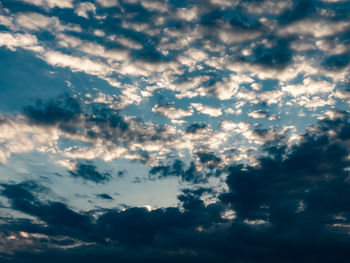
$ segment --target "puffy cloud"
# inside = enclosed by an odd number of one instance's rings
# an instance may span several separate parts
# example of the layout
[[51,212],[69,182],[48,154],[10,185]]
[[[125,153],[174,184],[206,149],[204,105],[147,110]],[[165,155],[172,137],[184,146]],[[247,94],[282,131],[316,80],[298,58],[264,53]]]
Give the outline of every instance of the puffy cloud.
[[43,50],[43,48],[39,45],[38,40],[34,35],[17,33],[17,34],[5,32],[0,32],[0,46],[5,46],[9,49],[14,51],[17,47],[38,52]]
[[109,66],[102,62],[98,61],[93,61],[87,58],[82,58],[75,56],[68,55],[60,52],[54,51],[49,51],[44,54],[44,58],[47,63],[53,66],[60,67],[65,67],[69,68],[73,71],[80,71],[85,72],[88,74],[96,75],[100,76],[100,75],[104,76],[109,74],[114,71]]
[[119,2],[118,4],[118,0],[96,0],[96,2],[100,4],[102,6],[107,8],[112,7],[118,6]]
[[73,0],[21,0],[19,1],[25,2],[29,4],[38,6],[42,7],[46,9],[51,9],[56,7],[61,8],[73,8]]
[[213,117],[217,117],[223,114],[220,108],[210,107],[212,106],[206,106],[202,104],[198,103],[192,103],[191,105],[199,112],[203,114],[205,114],[209,115]]
[[82,29],[78,26],[74,25],[63,25],[60,20],[56,17],[52,16],[52,17],[32,12],[28,12],[24,13],[17,13],[15,16],[15,22],[18,26],[26,29],[35,31],[42,30],[49,30],[54,32],[67,31],[73,31],[80,32],[81,30]]
[[89,17],[89,13],[95,14],[96,12],[96,8],[94,4],[90,2],[81,2],[83,3],[79,3],[77,7],[76,7],[74,11],[77,15],[88,19]]
[[283,86],[281,90],[289,93],[293,96],[296,97],[302,95],[311,95],[320,94],[331,93],[335,87],[335,84],[332,83],[327,81],[314,81],[313,79],[309,78],[305,78],[302,84],[291,85]]
[[258,14],[273,14],[277,15],[280,14],[293,7],[293,1],[289,0],[275,1],[277,0],[265,0],[263,1],[248,1],[243,3],[243,6],[246,8],[249,13]]
[[[102,183],[108,181],[111,177],[112,176],[108,173],[101,173],[97,171],[97,167],[94,164],[90,163],[77,163],[74,170],[70,171],[70,175],[77,178],[81,178],[87,181],[91,181],[97,183]],[[107,199],[109,198],[104,198]]]
[[338,21],[334,22],[332,21],[316,20],[306,19],[293,23],[281,28],[278,32],[282,35],[287,35],[291,34],[300,35],[310,35],[316,38],[320,38],[328,36],[335,35],[348,29],[350,24],[346,21]]
[[219,31],[218,32],[218,36],[220,40],[226,44],[241,43],[239,42],[251,41],[257,39],[260,35],[261,37],[261,32],[257,31],[253,32],[249,31],[243,31],[233,28],[231,25],[227,24],[222,24]]
[[25,122],[27,121],[20,116],[16,118],[6,118],[6,120],[0,123],[1,130],[0,137],[0,161],[4,163],[10,158],[12,154],[25,153],[35,151],[44,152],[55,151],[54,148],[60,135],[60,131],[54,127],[48,128],[29,125]]
[[175,105],[171,104],[165,104],[163,105],[157,105],[152,108],[152,111],[156,113],[159,113],[169,118],[170,119],[177,119],[187,117],[192,115],[193,113],[193,109],[190,107],[186,109],[183,109],[175,107]]
[[251,112],[247,115],[250,117],[255,118],[268,118],[270,114],[269,113],[269,112],[264,111],[260,110],[258,111]]
[[168,10],[167,1],[155,0],[141,0],[141,5],[145,8],[151,11],[167,12],[166,11]]

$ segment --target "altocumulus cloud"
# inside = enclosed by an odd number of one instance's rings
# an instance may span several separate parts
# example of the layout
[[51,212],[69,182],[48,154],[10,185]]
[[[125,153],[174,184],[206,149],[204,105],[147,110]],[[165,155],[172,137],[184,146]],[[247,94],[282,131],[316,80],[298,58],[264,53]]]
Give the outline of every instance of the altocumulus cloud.
[[349,75],[350,63],[349,34],[350,3],[343,0],[207,0],[203,1],[113,0],[14,0],[0,2],[0,79],[0,261],[12,263],[29,262],[187,262],[264,263],[325,262],[348,263],[350,256],[350,166]]

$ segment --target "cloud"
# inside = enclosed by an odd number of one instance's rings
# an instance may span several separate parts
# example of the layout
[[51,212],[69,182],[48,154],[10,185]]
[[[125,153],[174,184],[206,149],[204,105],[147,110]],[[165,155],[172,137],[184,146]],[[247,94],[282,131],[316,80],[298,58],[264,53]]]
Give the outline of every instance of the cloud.
[[331,93],[335,87],[335,84],[332,83],[327,81],[314,81],[313,79],[309,78],[305,78],[302,84],[291,85],[283,86],[281,90],[290,93],[291,95],[295,97],[306,94],[309,95]]
[[[182,259],[186,262],[217,262],[218,258],[224,262],[238,261],[243,262],[307,262],[312,259],[322,263],[334,258],[339,262],[346,262],[348,253],[349,198],[349,148],[345,142],[349,139],[350,125],[345,115],[332,120],[325,119],[309,129],[298,144],[288,147],[277,137],[265,145],[265,155],[258,158],[258,166],[231,164],[227,167],[228,176],[225,180],[228,186],[227,192],[219,194],[218,199],[213,203],[205,205],[202,198],[213,191],[201,187],[186,189],[178,196],[181,206],[149,210],[143,207],[129,207],[122,209],[104,209],[93,215],[72,210],[62,203],[42,201],[37,197],[41,188],[36,184],[23,183],[19,184],[2,184],[1,194],[8,199],[12,208],[40,219],[45,223],[45,228],[31,220],[23,221],[8,221],[4,228],[15,237],[20,237],[18,228],[29,238],[34,238],[34,234],[50,234],[44,244],[50,244],[57,235],[89,242],[89,246],[81,245],[76,248],[65,249],[64,253],[70,255],[66,262],[81,260],[83,255],[92,251],[94,255],[107,258],[120,258],[120,255],[127,255],[129,262],[160,262],[170,259]],[[170,165],[155,167],[151,175],[159,174],[163,176],[181,176],[185,170],[182,162],[177,160]],[[36,263],[48,258],[47,250],[37,253],[30,251],[15,252],[10,257],[11,262],[20,262],[22,253],[28,253],[26,260],[33,258]],[[203,162],[213,162],[213,166],[218,165],[217,158],[208,152],[200,157]],[[61,250],[50,246],[50,257]],[[138,250],[142,259],[132,257]]]
[[269,67],[283,68],[291,62],[292,58],[292,52],[289,47],[289,43],[287,40],[283,39],[276,38],[272,38],[272,39],[265,42],[254,47],[252,51],[253,55],[251,57],[245,58],[249,60],[251,59],[253,63],[254,63]]
[[16,25],[29,30],[36,31],[43,30],[47,30],[55,32],[66,31],[71,31],[80,32],[81,30],[80,26],[74,25],[69,24],[67,25],[62,24],[60,20],[56,17],[52,16],[52,17],[40,14],[41,13],[28,12],[18,13],[15,16],[15,21]]
[[151,177],[158,174],[158,178],[177,177],[181,178],[181,180],[190,182],[197,183],[205,181],[205,179],[202,174],[198,172],[194,163],[192,162],[188,168],[185,168],[185,164],[180,160],[175,160],[172,164],[168,165],[163,165],[153,166],[149,172],[149,176]]
[[270,116],[269,112],[264,111],[260,110],[258,111],[254,111],[249,113],[248,116],[254,118],[268,118]]
[[94,164],[90,163],[77,163],[74,171],[69,171],[69,172],[71,176],[77,178],[81,178],[87,181],[89,181],[97,183],[101,183],[109,181],[111,179],[111,175],[108,173],[101,173],[97,171],[97,167]]
[[51,9],[56,7],[61,8],[73,8],[73,0],[21,0],[19,1],[25,2],[29,4],[38,6],[42,7],[46,9]]
[[96,2],[100,4],[103,7],[108,8],[118,6],[118,0],[96,0]]
[[222,115],[221,109],[219,108],[212,107],[210,106],[206,106],[202,104],[198,103],[192,103],[191,106],[192,106],[199,112],[203,114],[206,114],[212,117],[217,117],[221,115]]
[[152,108],[152,112],[159,113],[165,116],[170,119],[178,119],[190,116],[193,114],[193,109],[190,107],[186,109],[177,108],[172,104],[165,104],[163,105],[156,105]]
[[[0,118],[0,152],[1,168],[5,176],[1,188],[1,204],[8,212],[1,218],[0,251],[10,251],[4,260],[10,262],[84,261],[161,262],[346,262],[349,244],[348,236],[349,218],[348,203],[349,161],[348,136],[350,131],[346,110],[349,99],[347,71],[349,67],[347,4],[327,1],[302,1],[249,0],[245,1],[211,0],[197,2],[128,0],[120,1],[73,1],[74,9],[58,9],[58,1],[33,1],[45,9],[40,14],[17,9],[40,10],[32,6],[3,3],[0,20],[4,30],[0,32],[0,45],[12,51],[2,50],[6,56],[25,56],[25,63],[31,63],[30,57],[34,55],[48,64],[48,76],[53,79],[64,71],[73,96],[40,101],[17,112],[3,113]],[[134,198],[141,202],[138,191],[124,203],[123,196],[112,202],[113,173],[105,166],[124,164],[137,174],[121,178],[122,184],[138,180],[153,187],[175,182],[181,190],[172,207],[158,208],[157,204],[163,202],[163,196],[147,200],[138,207],[131,205]],[[58,201],[39,187],[39,182],[56,190],[63,181],[88,189],[89,200],[69,201],[69,194]],[[38,179],[37,186],[20,182],[24,176]],[[306,126],[318,120],[323,120],[300,134]],[[92,192],[91,183],[101,189]],[[42,162],[51,169],[43,171]],[[50,176],[58,170],[61,177]],[[110,163],[101,165],[97,158]]]
[[13,51],[15,51],[17,47],[18,47],[29,50],[38,51],[42,51],[42,47],[38,44],[38,40],[34,35],[26,34],[22,34],[18,33],[16,34],[4,32],[0,32],[0,46],[4,46]]
[[53,66],[60,67],[65,67],[69,68],[73,71],[79,71],[84,72],[88,74],[100,76],[105,76],[110,74],[114,71],[108,65],[100,61],[94,61],[88,58],[83,57],[83,58],[75,56],[68,55],[60,52],[54,51],[49,51],[44,54],[44,58],[47,63]]
[[81,2],[83,3],[79,3],[79,5],[75,8],[74,12],[79,16],[83,17],[87,19],[89,18],[89,14],[88,13],[96,14],[96,8],[94,4],[90,2]]
[[[122,116],[118,110],[114,110],[101,103],[82,104],[81,100],[67,96],[63,96],[53,100],[44,102],[39,101],[33,106],[24,107],[24,115],[19,115],[15,118],[6,117],[0,124],[3,131],[0,135],[0,141],[2,145],[0,153],[1,161],[5,162],[13,153],[23,153],[35,150],[42,152],[46,152],[60,157],[58,164],[68,168],[72,166],[71,162],[67,163],[66,159],[83,159],[90,160],[96,158],[101,158],[107,162],[119,158],[137,159],[145,162],[152,161],[160,155],[165,154],[174,149],[185,146],[177,134],[176,129],[168,126],[163,126],[143,121],[137,118]],[[66,139],[72,140],[74,146],[70,147],[60,143]],[[56,147],[59,142],[61,147]]]
[[194,123],[190,125],[186,128],[186,133],[197,133],[198,131],[205,130],[208,126],[204,123]]
[[338,55],[333,55],[326,58],[321,64],[326,70],[333,71],[337,71],[345,68],[350,62],[350,56],[346,54],[340,54]]
[[168,11],[167,1],[155,0],[141,0],[141,5],[148,10],[151,11],[165,12]]
[[293,23],[281,28],[278,33],[281,35],[301,35],[308,36],[306,35],[312,36],[316,38],[320,38],[335,35],[345,31],[349,28],[349,22],[343,21],[330,21],[318,20],[306,19]]
[[265,15],[263,14],[272,14],[277,15],[281,14],[285,12],[293,7],[293,1],[289,0],[275,1],[277,0],[266,0],[262,1],[251,1],[243,2],[244,9],[245,7],[249,13]]
[[47,125],[53,125],[61,123],[66,123],[74,121],[78,121],[77,120],[82,111],[80,104],[76,99],[69,97],[64,97],[56,101],[49,101],[48,103],[44,103],[38,99],[35,106],[28,106],[24,108],[24,114],[28,117],[29,121],[36,124]]
[[102,199],[109,200],[113,200],[113,196],[112,198],[110,195],[103,193],[104,194],[100,194],[96,196]]
[[56,231],[67,227],[70,231],[79,233],[79,231],[84,231],[88,229],[90,224],[90,220],[89,217],[82,215],[68,208],[65,204],[58,202],[49,202],[45,203],[36,198],[33,193],[41,189],[35,184],[21,183],[19,184],[3,184],[1,185],[3,189],[1,192],[3,196],[7,197],[10,201],[13,209],[21,211],[25,213],[39,218],[50,225],[50,227],[56,228]]

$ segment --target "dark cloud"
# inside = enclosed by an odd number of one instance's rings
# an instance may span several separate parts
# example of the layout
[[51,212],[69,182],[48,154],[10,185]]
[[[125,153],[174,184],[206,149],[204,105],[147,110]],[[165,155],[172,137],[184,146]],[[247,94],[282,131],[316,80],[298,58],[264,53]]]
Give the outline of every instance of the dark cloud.
[[205,123],[194,123],[190,125],[186,128],[186,133],[197,133],[199,131],[204,129],[208,127]]
[[[31,124],[49,126],[56,126],[63,131],[67,133],[76,135],[77,137],[86,138],[92,141],[101,139],[115,145],[120,145],[127,148],[131,142],[143,142],[150,141],[154,142],[167,140],[170,141],[174,139],[171,134],[167,134],[168,130],[165,126],[155,125],[150,127],[139,118],[130,118],[126,119],[118,110],[111,109],[102,104],[85,104],[74,98],[65,96],[62,98],[46,102],[38,101],[35,105],[24,108],[24,113],[28,120]],[[134,150],[139,157],[140,161],[146,162],[149,158],[149,153],[140,149]]]
[[182,160],[176,159],[178,160],[173,161],[173,163],[169,165],[161,165],[152,167],[149,173],[151,177],[158,174],[158,178],[174,177],[178,177],[180,178],[184,181],[196,183],[202,182],[206,180],[204,176],[200,173],[198,172],[194,162],[191,162],[188,168],[185,167],[185,165]]
[[199,159],[200,163],[207,165],[208,167],[212,169],[218,166],[221,161],[221,159],[212,152],[197,152],[196,155]]
[[324,59],[322,63],[321,62],[321,66],[327,70],[334,71],[340,70],[344,68],[349,64],[350,60],[350,56],[346,54],[341,54],[337,55],[332,55]]
[[113,200],[113,196],[112,198],[110,195],[103,193],[104,194],[100,194],[96,196],[102,199],[109,200]]
[[71,230],[74,229],[74,232],[85,231],[89,229],[90,221],[89,217],[73,211],[64,204],[59,202],[52,202],[50,201],[45,203],[39,200],[34,194],[39,187],[37,184],[20,183],[22,184],[1,184],[2,188],[1,192],[2,196],[7,197],[10,201],[13,209],[18,210],[27,214],[37,217],[45,222],[54,229],[63,229],[67,228]]
[[[230,174],[227,180],[230,189],[229,193],[221,195],[221,200],[226,203],[230,203],[236,212],[238,221],[251,220],[264,220],[268,223],[269,233],[275,233],[267,240],[275,242],[279,239],[283,240],[280,246],[293,245],[298,254],[304,253],[305,258],[312,258],[310,252],[316,243],[318,248],[324,249],[323,253],[326,257],[317,260],[325,263],[335,251],[330,240],[338,239],[339,245],[343,246],[350,240],[345,235],[344,229],[349,222],[349,197],[350,184],[347,183],[348,173],[346,169],[349,165],[348,155],[350,150],[339,140],[343,131],[348,129],[350,123],[337,120],[320,123],[318,132],[310,132],[305,135],[302,144],[294,146],[288,154],[285,148],[270,148],[269,151],[273,157],[265,157],[260,159],[260,166],[244,168],[240,166],[233,166],[229,168]],[[327,136],[327,132],[334,129],[337,131],[337,136],[332,138]],[[344,262],[347,255],[343,252],[342,259],[338,262]],[[341,140],[348,139],[343,137]]]
[[244,59],[252,63],[274,68],[279,68],[281,69],[287,66],[291,62],[293,53],[289,46],[289,41],[285,39],[281,38],[271,37],[269,41],[270,41],[270,45],[260,44],[254,47],[252,56]]
[[106,172],[105,173],[101,173],[98,171],[96,166],[92,163],[87,162],[89,163],[79,163],[76,165],[76,169],[73,171],[69,171],[70,175],[77,178],[81,178],[85,180],[90,181],[97,183],[101,183],[109,181],[111,178],[111,174]]
[[45,103],[40,100],[37,101],[35,106],[28,106],[24,108],[24,114],[26,115],[30,122],[37,124],[44,125],[64,124],[78,119],[79,115],[82,113],[79,101],[74,98],[65,96],[54,100]]
[[[96,108],[98,107],[92,109],[92,114],[86,113],[85,122],[81,124],[87,129],[86,133],[88,137],[93,138],[104,138],[110,140],[115,140],[119,138],[124,135],[128,136],[129,125],[119,113],[118,111],[115,111],[108,108]],[[99,132],[95,131],[91,128],[95,126],[99,127]]]
[[[180,207],[157,209],[150,211],[144,208],[128,207],[123,210],[105,209],[93,220],[91,215],[75,212],[62,203],[41,201],[36,197],[40,191],[38,185],[32,183],[12,184],[2,184],[2,195],[8,198],[12,208],[41,219],[48,225],[44,228],[30,221],[12,221],[4,227],[5,231],[23,231],[50,234],[51,238],[60,234],[68,237],[67,242],[73,238],[96,243],[88,247],[82,246],[78,249],[66,249],[65,253],[74,256],[66,262],[79,262],[84,259],[77,252],[84,254],[92,252],[106,259],[115,260],[126,257],[126,262],[160,262],[174,259],[181,259],[185,262],[215,262],[219,259],[223,262],[322,262],[331,262],[347,263],[349,256],[348,247],[350,243],[348,228],[350,221],[350,186],[348,168],[350,164],[348,144],[350,125],[346,116],[333,120],[324,120],[307,132],[299,144],[286,148],[279,138],[265,147],[266,155],[259,159],[259,165],[254,166],[232,165],[228,167],[228,176],[226,181],[229,188],[227,192],[219,195],[219,201],[205,206],[202,197],[208,193],[213,193],[212,189],[201,188],[185,189],[179,197]],[[179,160],[170,165],[154,168],[151,173],[163,176],[182,176],[187,171]],[[46,253],[41,254],[27,251],[28,255],[26,262],[39,262],[48,257]],[[15,253],[8,262],[20,262],[22,253]],[[231,210],[233,216],[230,220],[224,217]],[[216,158],[205,154],[204,160]],[[136,252],[141,254],[140,258],[132,257]],[[52,252],[60,254],[60,249]]]

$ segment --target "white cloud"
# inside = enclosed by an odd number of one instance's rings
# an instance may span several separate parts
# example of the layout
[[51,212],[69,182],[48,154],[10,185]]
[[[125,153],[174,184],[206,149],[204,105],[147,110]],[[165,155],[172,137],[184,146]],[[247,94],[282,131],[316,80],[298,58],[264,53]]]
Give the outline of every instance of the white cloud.
[[193,109],[190,107],[186,109],[177,108],[173,105],[172,104],[168,105],[157,105],[152,108],[152,112],[159,113],[166,117],[170,119],[177,119],[187,117],[192,115],[193,113]]
[[74,71],[80,71],[84,72],[88,74],[106,76],[114,71],[106,64],[99,61],[93,61],[87,58],[82,58],[65,54],[60,52],[54,51],[49,51],[44,54],[44,59],[48,64],[59,67],[67,67]]
[[105,32],[103,30],[95,29],[93,33],[95,34],[93,35],[100,37],[104,37],[105,36]]
[[71,36],[63,34],[59,34],[56,38],[58,39],[58,44],[63,47],[67,47],[65,48],[71,47],[75,48],[82,44],[83,41],[80,39],[76,37]]
[[20,13],[16,14],[15,19],[15,21],[16,25],[26,29],[36,31],[40,30],[59,31],[57,32],[64,31],[71,31],[80,32],[81,30],[80,26],[74,25],[63,25],[57,17],[51,17],[43,15],[38,13],[33,12],[29,12],[27,13]]
[[309,78],[305,78],[302,84],[297,84],[284,86],[282,87],[282,91],[287,92],[293,96],[296,97],[302,95],[307,94],[311,95],[328,93],[332,92],[335,86],[335,84],[327,81],[314,81],[313,79]]
[[113,41],[117,41],[118,42],[127,48],[138,49],[142,49],[143,47],[143,45],[129,38],[124,37],[120,36],[112,36],[108,37]]
[[259,94],[258,96],[260,100],[267,103],[268,105],[273,104],[277,104],[281,102],[282,102],[282,98],[284,94],[284,93],[278,90],[273,90],[271,91],[267,91]]
[[316,20],[306,19],[291,24],[285,27],[281,28],[278,32],[279,34],[284,35],[294,34],[301,35],[310,35],[315,37],[320,38],[337,34],[344,31],[349,28],[350,23],[346,21],[333,22],[329,21],[321,20]]
[[191,103],[191,107],[192,106],[198,111],[203,114],[206,114],[211,116],[212,117],[217,117],[223,114],[220,108],[217,108],[205,105],[198,103]]
[[330,97],[326,99],[324,99],[318,96],[309,97],[305,96],[301,96],[292,101],[294,101],[301,106],[302,106],[311,110],[315,110],[320,107],[331,106],[335,104],[336,102],[334,99]]
[[240,84],[245,83],[249,83],[253,82],[253,79],[244,74],[232,74],[228,77],[226,77],[212,85],[208,87],[207,86],[198,88],[197,91],[199,92],[200,96],[214,96],[221,100],[228,100],[237,95],[237,94]]
[[5,26],[9,28],[13,27],[13,18],[9,16],[0,15],[0,25],[1,25]]
[[29,125],[23,117],[18,116],[15,118],[7,118],[6,121],[0,124],[0,162],[5,163],[12,154],[29,152],[34,151],[45,152],[51,150],[55,151],[54,148],[60,135],[60,131],[55,127],[49,128],[45,127],[41,127]]
[[74,12],[79,16],[83,17],[88,19],[89,17],[89,13],[96,14],[96,8],[94,4],[90,2],[81,2],[83,3],[79,3],[79,4],[76,8]]
[[141,0],[141,3],[143,7],[151,11],[167,12],[166,11],[168,10],[167,1],[161,0]]
[[224,7],[229,7],[231,8],[235,6],[239,3],[239,0],[210,0],[210,2],[214,5],[218,5]]
[[307,39],[309,40],[301,39],[297,39],[299,40],[292,41],[290,47],[295,50],[300,51],[304,51],[311,50],[315,49],[315,47],[313,39]]
[[93,42],[83,41],[78,38],[62,34],[61,34],[57,36],[60,45],[66,47],[73,47],[82,52],[86,54],[91,56],[103,58],[104,59],[111,64],[115,61],[123,61],[127,59],[130,53],[126,50],[120,49],[107,49],[103,46],[99,44]]
[[49,9],[57,7],[60,8],[73,8],[73,0],[19,0],[21,1],[30,4],[42,7],[46,9]]
[[342,54],[348,51],[349,51],[349,46],[342,43],[338,43],[338,41],[330,40],[325,40],[321,39],[323,40],[319,40],[316,42],[316,46],[321,50],[329,54]]
[[97,0],[95,1],[101,5],[101,6],[109,8],[107,7],[110,7],[118,6],[118,0]]
[[261,36],[261,32],[255,31],[246,31],[235,29],[230,25],[222,23],[219,27],[218,34],[219,39],[226,44],[241,43],[239,42],[250,41],[256,39],[260,36]]
[[14,33],[0,32],[0,46],[4,46],[13,51],[18,47],[29,50],[36,51],[42,51],[43,49],[42,47],[38,45],[38,41],[36,37],[32,35],[28,34],[21,34],[17,33],[17,34]]
[[248,112],[248,116],[254,118],[268,118],[269,116],[269,114],[267,112],[263,111],[254,111],[249,113]]
[[197,6],[195,6],[190,9],[188,8],[181,8],[177,9],[176,14],[179,18],[187,21],[191,21],[197,18],[199,14],[199,10]]
[[293,7],[293,1],[289,0],[264,0],[266,1],[252,2],[243,2],[243,6],[246,8],[249,13],[258,14],[280,14],[286,10],[287,9],[289,9]]
[[333,110],[329,110],[323,113],[328,117],[328,118],[332,120],[336,119],[340,119],[345,117],[344,114],[344,113]]

